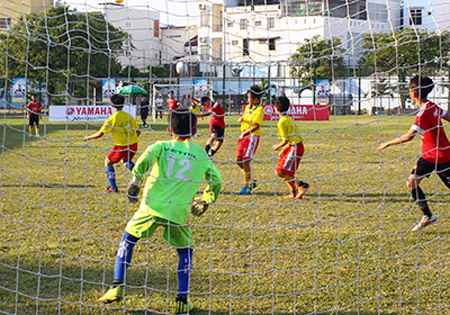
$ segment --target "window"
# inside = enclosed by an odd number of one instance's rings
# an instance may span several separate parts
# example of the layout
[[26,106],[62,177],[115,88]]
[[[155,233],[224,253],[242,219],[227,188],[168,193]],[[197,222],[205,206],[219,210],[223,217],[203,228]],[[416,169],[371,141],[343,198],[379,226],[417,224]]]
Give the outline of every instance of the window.
[[247,37],[246,39],[243,39],[243,56],[248,56],[250,55],[249,46],[250,41]]
[[159,37],[159,20],[154,20],[154,37]]
[[422,10],[420,9],[411,9],[410,12],[411,17],[410,20],[410,25],[422,25]]
[[269,50],[272,51],[276,51],[276,43],[275,39],[269,39]]
[[0,28],[7,28],[11,26],[11,18],[0,18]]
[[261,26],[262,24],[262,22],[260,21],[255,21],[255,26]]
[[268,18],[267,21],[267,27],[270,28],[274,28],[275,26],[275,18]]
[[239,45],[239,41],[237,40],[232,40],[232,45],[235,46]]
[[200,26],[204,26],[202,27],[208,26],[209,18],[209,16],[207,12],[205,11],[207,10],[201,10],[200,13]]
[[248,23],[247,19],[241,19],[240,22],[240,29],[247,29],[248,25]]

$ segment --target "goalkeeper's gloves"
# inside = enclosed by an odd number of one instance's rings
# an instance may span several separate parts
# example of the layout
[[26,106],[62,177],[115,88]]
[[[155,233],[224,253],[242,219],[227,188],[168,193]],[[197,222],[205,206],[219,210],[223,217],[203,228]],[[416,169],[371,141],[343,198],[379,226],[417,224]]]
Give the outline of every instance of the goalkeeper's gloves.
[[138,197],[140,190],[140,186],[141,180],[133,176],[133,178],[130,182],[127,189],[127,197],[130,203],[134,203],[138,202]]
[[191,213],[196,216],[200,216],[204,214],[208,208],[209,207],[209,203],[207,202],[203,196],[194,198],[191,209]]

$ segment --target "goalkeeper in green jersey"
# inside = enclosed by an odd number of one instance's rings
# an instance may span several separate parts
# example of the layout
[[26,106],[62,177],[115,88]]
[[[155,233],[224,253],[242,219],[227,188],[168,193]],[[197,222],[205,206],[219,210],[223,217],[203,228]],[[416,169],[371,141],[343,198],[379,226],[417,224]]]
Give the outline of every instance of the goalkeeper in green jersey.
[[[146,182],[139,209],[128,223],[118,249],[115,262],[113,286],[99,300],[108,303],[123,299],[123,287],[127,268],[131,261],[133,248],[139,239],[151,237],[156,228],[161,226],[164,230],[163,238],[176,249],[179,257],[178,272],[178,294],[176,298],[176,314],[187,314],[192,308],[187,299],[189,288],[190,273],[192,269],[192,238],[190,224],[190,213],[201,215],[206,209],[208,204],[216,201],[221,189],[222,177],[202,147],[190,141],[190,137],[195,133],[196,116],[188,110],[170,111],[169,120],[169,130],[172,139],[168,141],[159,141],[148,147],[138,160],[133,170],[133,178],[128,187],[128,197],[131,202],[138,200],[140,186],[144,176],[151,169],[151,173]],[[202,196],[193,203],[193,199],[201,184],[204,177],[208,184]]]

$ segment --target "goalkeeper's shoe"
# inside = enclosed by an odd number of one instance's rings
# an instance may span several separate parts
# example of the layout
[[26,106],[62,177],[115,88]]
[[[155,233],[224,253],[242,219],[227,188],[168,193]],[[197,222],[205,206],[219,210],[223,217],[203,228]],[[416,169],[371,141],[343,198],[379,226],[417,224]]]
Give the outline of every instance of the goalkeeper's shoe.
[[302,185],[298,187],[298,192],[296,198],[298,199],[302,199],[302,198],[306,193],[309,188],[309,184],[305,183],[302,184]]
[[109,185],[106,189],[106,192],[111,193],[117,193],[119,192],[118,187],[113,188]]
[[123,298],[123,286],[119,286],[115,287],[112,287],[98,300],[106,304],[114,302],[119,301]]
[[255,180],[254,179],[250,185],[250,187],[252,190],[258,186],[260,184]]
[[420,222],[413,227],[412,231],[417,231],[437,222],[437,217],[433,215],[430,216],[432,217],[429,217],[425,215]]
[[177,296],[176,299],[175,314],[189,314],[193,307],[190,303],[187,302],[187,297],[185,296]]

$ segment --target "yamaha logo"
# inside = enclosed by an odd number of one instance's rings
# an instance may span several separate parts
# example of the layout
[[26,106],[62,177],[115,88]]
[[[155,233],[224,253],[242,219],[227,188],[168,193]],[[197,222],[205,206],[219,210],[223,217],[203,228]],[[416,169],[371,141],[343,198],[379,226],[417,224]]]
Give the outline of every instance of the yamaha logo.
[[72,107],[68,107],[66,113],[67,111],[67,115],[73,115],[75,111],[76,110]]
[[264,108],[264,114],[267,115],[272,115],[274,112],[274,110],[272,106],[270,105],[266,106]]

